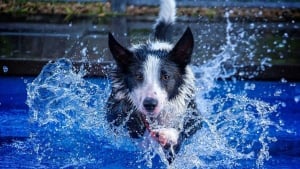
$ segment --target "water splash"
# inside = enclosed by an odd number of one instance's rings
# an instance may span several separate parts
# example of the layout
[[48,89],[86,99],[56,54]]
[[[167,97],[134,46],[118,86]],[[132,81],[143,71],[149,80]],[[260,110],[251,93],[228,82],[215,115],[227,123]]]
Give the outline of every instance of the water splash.
[[[234,93],[234,85],[235,79],[233,77],[237,73],[237,69],[244,65],[240,61],[243,56],[237,48],[241,45],[248,44],[256,37],[249,35],[250,39],[244,41],[239,39],[243,31],[238,35],[234,36],[230,33],[232,30],[232,24],[229,19],[229,11],[224,15],[227,19],[226,36],[226,42],[221,48],[221,52],[215,55],[201,66],[195,66],[193,69],[197,76],[197,95],[196,100],[204,121],[204,126],[184,147],[175,161],[171,168],[232,168],[241,167],[247,163],[247,168],[251,168],[262,167],[265,161],[270,158],[269,151],[269,144],[277,140],[268,132],[272,129],[283,129],[277,121],[273,121],[270,117],[278,113],[279,104],[272,105],[263,101],[247,97],[246,92]],[[268,62],[269,58],[264,58],[260,64],[261,70],[264,70],[265,66],[270,66]],[[250,62],[255,54],[255,50],[248,50],[246,54]],[[254,77],[260,70],[256,72],[247,72],[248,78]],[[233,80],[230,85],[224,80],[229,78]],[[245,85],[245,90],[249,90],[249,86]],[[218,83],[218,79],[221,79],[223,83]],[[256,88],[252,86],[251,89]]]
[[[229,93],[224,96],[216,96],[207,100],[201,100],[201,106],[206,106],[209,110],[202,112],[203,114],[204,125],[200,132],[186,145],[180,156],[186,160],[179,160],[174,164],[175,168],[192,168],[193,164],[199,168],[230,168],[241,167],[241,165],[245,165],[245,161],[247,161],[247,168],[259,167],[263,166],[264,161],[270,158],[268,150],[269,143],[276,141],[275,137],[270,136],[269,131],[270,128],[282,128],[278,124],[270,119],[270,116],[277,111],[278,105],[271,105],[265,102],[248,98],[246,95]],[[188,153],[190,156],[186,156]]]
[[[39,166],[47,166],[51,168],[55,168],[82,167],[80,166],[95,168],[108,166],[107,163],[123,157],[117,157],[114,155],[124,151],[131,152],[136,148],[132,141],[123,135],[114,135],[110,130],[104,116],[105,112],[105,106],[108,95],[110,92],[110,83],[106,78],[96,84],[83,78],[83,74],[74,70],[71,61],[67,59],[60,59],[55,62],[49,62],[43,69],[39,76],[31,83],[27,84],[27,104],[30,108],[30,120],[32,127],[30,138],[27,142],[14,144],[17,147],[26,147],[26,149],[20,149],[20,153],[30,151],[35,157]],[[106,154],[110,151],[111,155]],[[137,159],[131,160],[128,161],[134,161]]]
[[8,68],[5,64],[2,68],[3,72],[6,73],[8,72]]
[[[249,168],[261,167],[270,158],[269,151],[269,143],[277,140],[268,131],[273,128],[280,129],[281,125],[269,117],[276,113],[280,104],[273,105],[247,96],[245,92],[234,93],[234,77],[232,83],[226,83],[225,79],[233,77],[241,65],[240,58],[243,57],[238,48],[242,42],[246,46],[256,38],[250,35],[248,40],[240,40],[246,34],[241,29],[236,36],[231,34],[233,24],[229,21],[229,13],[226,13],[227,20],[226,35],[226,43],[220,48],[220,52],[216,54],[209,60],[201,66],[194,66],[193,69],[197,76],[197,87],[196,100],[204,122],[203,128],[196,133],[192,138],[186,141],[172,165],[169,167],[160,147],[157,143],[147,139],[143,140],[133,141],[126,135],[114,135],[107,125],[105,118],[105,102],[110,91],[110,82],[105,80],[100,84],[95,84],[83,78],[84,67],[80,68],[81,73],[77,73],[73,70],[71,61],[64,59],[49,63],[45,66],[40,74],[32,83],[28,84],[27,93],[27,103],[30,109],[32,129],[31,139],[23,145],[19,143],[15,144],[20,150],[32,152],[40,166],[50,166],[50,168],[86,167],[109,168],[112,162],[115,166],[126,166],[130,168],[179,168],[183,169],[198,168],[233,168],[245,165]],[[248,60],[252,60],[256,50],[247,50]],[[83,48],[81,52],[83,60],[87,60],[87,48]],[[268,65],[268,58],[261,61],[261,69]],[[246,85],[245,89],[255,90],[256,86]],[[255,76],[255,73],[243,72],[248,76]],[[221,84],[217,79],[222,79]]]

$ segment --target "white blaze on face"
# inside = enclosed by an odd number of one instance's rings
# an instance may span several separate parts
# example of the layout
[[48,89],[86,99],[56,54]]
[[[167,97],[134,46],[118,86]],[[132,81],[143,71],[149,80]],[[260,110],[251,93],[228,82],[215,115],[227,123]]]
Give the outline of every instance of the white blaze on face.
[[[164,106],[163,106],[167,100],[167,92],[161,87],[160,80],[160,75],[161,63],[159,58],[150,55],[144,63],[143,68],[144,68],[143,73],[144,79],[141,85],[134,89],[132,93],[131,94],[131,99],[138,109],[140,111],[146,115],[149,116],[156,117],[162,110]],[[143,103],[145,99],[146,98],[151,98],[155,99],[159,102],[153,111],[154,112],[148,112],[144,107]]]

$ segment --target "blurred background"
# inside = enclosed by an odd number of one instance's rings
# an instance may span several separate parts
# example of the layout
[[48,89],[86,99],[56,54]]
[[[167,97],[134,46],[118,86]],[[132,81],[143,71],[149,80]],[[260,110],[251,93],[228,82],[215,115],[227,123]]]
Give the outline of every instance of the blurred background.
[[[64,57],[70,58],[76,64],[87,63],[88,75],[97,76],[103,76],[103,66],[111,63],[111,56],[107,49],[107,32],[113,32],[124,45],[149,39],[149,35],[159,9],[157,0],[149,0],[145,1],[139,0],[0,0],[0,75],[38,75],[43,65],[49,61]],[[220,50],[220,46],[226,42],[226,31],[227,19],[234,24],[230,33],[235,41],[248,42],[239,45],[239,53],[249,56],[249,52],[244,52],[252,45],[253,51],[251,59],[241,60],[241,63],[247,63],[242,67],[248,71],[257,70],[255,66],[259,66],[263,58],[267,58],[268,64],[273,65],[261,73],[264,77],[256,76],[256,78],[273,79],[279,79],[284,78],[292,80],[299,80],[300,76],[294,72],[300,72],[300,33],[299,29],[300,11],[300,2],[295,0],[218,0],[214,1],[204,0],[177,0],[177,6],[178,24],[175,30],[174,41],[188,24],[196,34],[195,63],[204,63]],[[244,37],[240,37],[241,32],[245,32]],[[225,13],[229,14],[226,19]]]

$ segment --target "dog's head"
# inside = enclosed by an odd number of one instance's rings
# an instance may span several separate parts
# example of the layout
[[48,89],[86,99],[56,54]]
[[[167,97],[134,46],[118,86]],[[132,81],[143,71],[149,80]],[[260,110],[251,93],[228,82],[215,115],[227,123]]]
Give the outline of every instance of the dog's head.
[[145,115],[155,117],[166,108],[169,102],[175,99],[181,92],[180,87],[185,83],[184,78],[186,75],[186,67],[191,62],[191,58],[194,42],[193,36],[191,30],[188,28],[176,44],[172,45],[166,42],[157,42],[149,43],[133,46],[132,48],[128,49],[119,44],[111,34],[109,34],[109,48],[116,62],[119,75],[118,75],[122,80],[123,85],[128,91],[128,97],[136,108]]

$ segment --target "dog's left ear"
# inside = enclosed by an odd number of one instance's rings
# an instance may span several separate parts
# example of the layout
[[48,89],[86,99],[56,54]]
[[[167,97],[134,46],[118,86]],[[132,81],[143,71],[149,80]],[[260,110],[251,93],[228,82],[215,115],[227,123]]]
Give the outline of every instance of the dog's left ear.
[[176,44],[169,54],[168,59],[169,59],[174,62],[179,66],[183,68],[184,67],[191,62],[191,58],[194,45],[194,40],[193,35],[189,27],[188,27],[182,36]]

